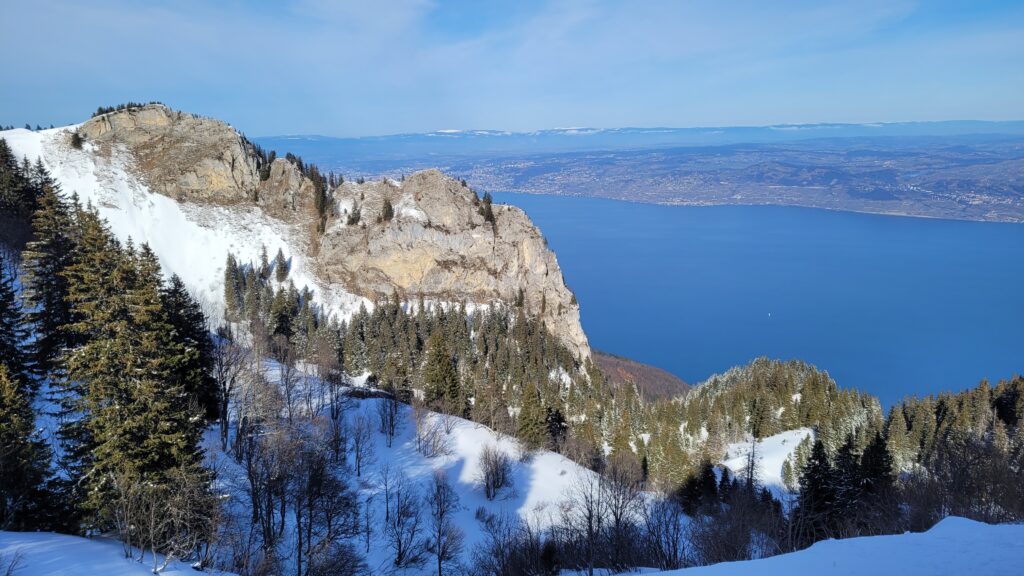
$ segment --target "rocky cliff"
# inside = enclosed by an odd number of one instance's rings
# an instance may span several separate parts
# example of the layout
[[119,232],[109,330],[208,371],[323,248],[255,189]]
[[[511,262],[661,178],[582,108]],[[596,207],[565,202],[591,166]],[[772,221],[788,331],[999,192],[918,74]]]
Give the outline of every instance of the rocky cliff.
[[[317,233],[318,214],[314,207],[314,185],[295,164],[280,158],[274,161],[261,179],[260,160],[247,140],[224,122],[174,111],[159,104],[99,115],[79,126],[79,133],[98,155],[125,151],[133,160],[133,168],[149,190],[193,206],[257,205],[267,217],[299,232],[290,237],[311,239],[289,249],[303,254],[321,282],[369,299],[396,293],[405,300],[424,298],[435,301],[511,305],[520,299],[528,314],[542,317],[549,329],[580,359],[591,356],[588,344],[580,324],[578,306],[545,239],[523,211],[511,206],[495,205],[493,224],[480,215],[478,196],[463,184],[433,169],[417,173],[401,181],[347,182],[330,191],[325,227]],[[393,217],[384,219],[384,203],[392,205]]]

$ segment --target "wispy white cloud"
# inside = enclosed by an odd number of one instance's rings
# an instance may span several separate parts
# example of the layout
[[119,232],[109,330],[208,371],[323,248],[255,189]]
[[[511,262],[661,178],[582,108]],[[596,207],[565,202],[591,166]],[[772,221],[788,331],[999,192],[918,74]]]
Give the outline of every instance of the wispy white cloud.
[[313,0],[209,3],[192,0],[160,2],[36,0],[5,5],[5,33],[0,40],[13,81],[0,86],[0,122],[73,121],[97,105],[130,99],[163,99],[176,106],[226,118],[251,133],[295,133],[360,134],[429,130],[443,126],[529,129],[560,125],[693,125],[893,120],[948,117],[1021,117],[1024,106],[1016,97],[1024,86],[1019,70],[1024,69],[1024,11],[1012,7],[980,13],[968,3],[938,14],[929,4],[900,0],[757,2],[603,0],[525,1],[509,6],[435,0],[376,2]]

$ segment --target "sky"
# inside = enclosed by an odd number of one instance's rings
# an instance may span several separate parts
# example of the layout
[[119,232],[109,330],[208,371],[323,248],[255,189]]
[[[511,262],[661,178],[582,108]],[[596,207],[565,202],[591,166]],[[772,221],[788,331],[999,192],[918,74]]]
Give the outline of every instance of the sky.
[[965,119],[1024,120],[1024,2],[867,0],[750,2],[659,0],[478,1],[408,0],[223,0],[212,2],[193,0],[0,0],[0,48],[5,56],[0,91],[0,124],[65,124],[83,121],[97,106],[156,99],[178,109],[224,119],[251,136],[310,134],[358,136],[460,129],[528,130],[563,127],[678,127],[830,122],[879,122]]

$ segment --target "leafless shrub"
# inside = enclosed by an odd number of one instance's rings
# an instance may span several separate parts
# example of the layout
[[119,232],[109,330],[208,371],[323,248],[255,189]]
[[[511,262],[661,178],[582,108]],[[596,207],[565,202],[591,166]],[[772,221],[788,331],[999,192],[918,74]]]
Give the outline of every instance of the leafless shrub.
[[488,500],[493,500],[503,488],[510,487],[512,482],[512,464],[511,459],[505,452],[500,450],[492,444],[488,444],[482,449],[480,457],[480,466],[476,480],[483,488],[485,496]]
[[413,415],[416,431],[415,439],[417,451],[427,458],[431,458],[451,453],[451,440],[445,432],[440,418],[435,418],[431,412],[423,405],[418,402],[413,405]]
[[686,535],[687,523],[685,513],[677,502],[664,498],[659,498],[644,509],[645,542],[648,548],[647,555],[653,560],[657,567],[665,570],[683,568],[687,561]]

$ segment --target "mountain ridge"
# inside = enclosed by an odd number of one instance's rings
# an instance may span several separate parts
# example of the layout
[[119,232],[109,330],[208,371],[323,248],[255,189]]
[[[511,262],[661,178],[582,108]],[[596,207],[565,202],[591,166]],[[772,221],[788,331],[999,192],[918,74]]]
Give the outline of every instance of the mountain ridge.
[[[257,261],[259,250],[284,250],[294,262],[295,278],[321,293],[326,307],[344,317],[377,299],[395,294],[409,303],[415,300],[520,307],[529,315],[539,317],[581,362],[590,356],[589,344],[580,324],[578,304],[563,279],[557,260],[528,216],[518,208],[495,205],[488,218],[477,194],[463,184],[437,171],[424,171],[404,181],[391,180],[326,183],[327,178],[295,157],[269,158],[227,123],[152,104],[100,114],[77,126],[34,132],[21,129],[3,132],[18,156],[41,157],[65,191],[97,205],[118,235],[160,245],[154,248],[167,269],[180,275],[209,301],[218,302],[222,293],[224,262],[229,250],[245,261]],[[173,222],[182,238],[159,238],[159,225]],[[184,244],[189,256],[172,265],[173,253]],[[392,206],[392,216],[384,218],[384,204]],[[73,146],[74,134],[81,138],[81,149]]]

